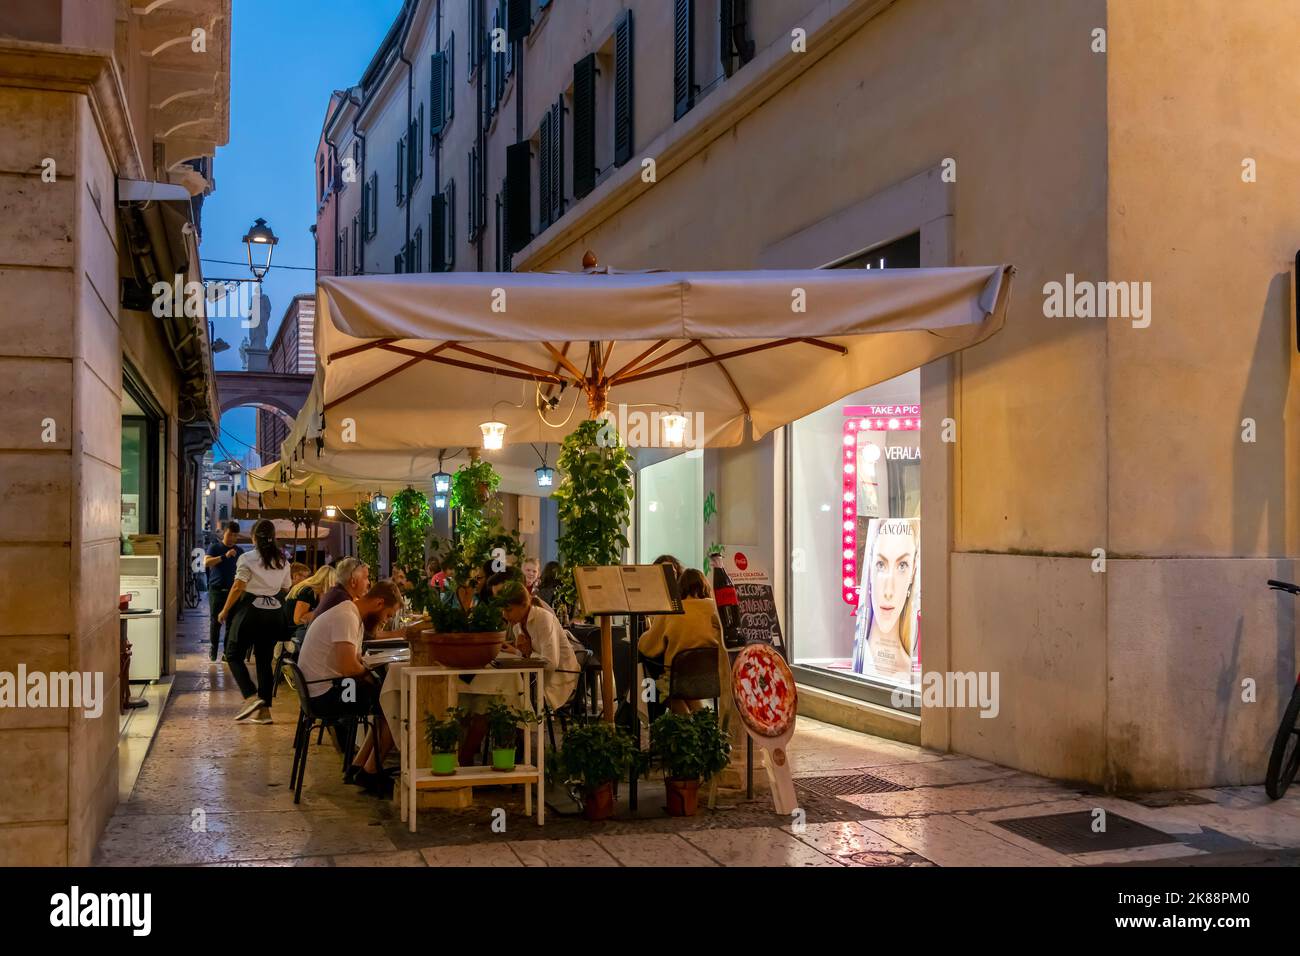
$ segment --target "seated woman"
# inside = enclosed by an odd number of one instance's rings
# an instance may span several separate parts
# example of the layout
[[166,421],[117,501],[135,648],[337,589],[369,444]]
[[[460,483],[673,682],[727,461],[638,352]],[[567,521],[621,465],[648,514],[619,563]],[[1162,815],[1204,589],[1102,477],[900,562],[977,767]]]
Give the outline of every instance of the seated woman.
[[287,597],[287,604],[290,616],[291,640],[300,647],[308,626],[314,618],[316,610],[322,596],[337,583],[337,576],[333,567],[323,566],[310,576],[294,584],[289,591]]
[[[567,703],[577,686],[579,673],[576,656],[567,636],[554,615],[536,603],[520,579],[496,583],[493,596],[504,600],[503,614],[509,629],[507,650],[517,651],[523,657],[539,657],[547,661],[542,680],[544,704],[553,710]],[[532,705],[525,698],[523,678],[520,674],[477,674],[467,687],[461,688],[462,702],[470,712],[468,729],[460,752],[461,764],[468,765],[481,746],[487,727],[483,714],[494,697],[502,697],[509,706],[524,707]]]
[[[719,655],[719,674],[726,672],[726,660],[720,619],[703,574],[693,567],[682,572],[679,583],[684,614],[656,615],[649,630],[642,635],[638,643],[638,650],[644,656],[652,658],[662,657],[665,668],[663,675],[656,683],[661,701],[668,697],[672,663],[677,654],[689,648],[716,647]],[[673,700],[668,703],[674,713],[684,714],[702,708],[705,702]],[[720,680],[723,689],[728,681]]]

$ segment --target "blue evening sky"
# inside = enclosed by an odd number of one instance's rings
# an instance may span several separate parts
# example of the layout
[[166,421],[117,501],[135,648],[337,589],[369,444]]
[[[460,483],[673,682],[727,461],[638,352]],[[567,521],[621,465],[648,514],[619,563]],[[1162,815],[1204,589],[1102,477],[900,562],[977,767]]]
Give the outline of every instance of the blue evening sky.
[[[232,19],[229,144],[217,150],[214,167],[216,189],[204,204],[201,254],[205,277],[250,278],[243,237],[257,216],[266,219],[279,240],[263,289],[271,300],[271,322],[266,342],[272,342],[285,308],[294,295],[313,291],[314,242],[308,228],[315,223],[314,155],[332,90],[354,86],[401,8],[401,0],[234,0]],[[232,456],[242,460],[255,440],[255,409],[241,407],[222,416],[221,447],[214,448],[214,459]],[[230,349],[214,357],[219,371],[242,368],[238,349],[247,334],[236,319],[216,319],[215,336],[229,343]]]

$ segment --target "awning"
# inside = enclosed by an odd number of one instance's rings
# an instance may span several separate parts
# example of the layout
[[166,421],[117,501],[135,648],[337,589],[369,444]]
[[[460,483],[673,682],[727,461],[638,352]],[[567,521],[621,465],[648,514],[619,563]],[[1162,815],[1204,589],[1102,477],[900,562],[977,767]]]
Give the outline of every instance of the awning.
[[460,273],[322,278],[318,283],[315,343],[318,361],[312,393],[283,449],[290,469],[362,477],[429,474],[430,453],[440,447],[482,445],[481,422],[505,422],[507,444],[558,442],[588,415],[590,400],[618,415],[681,412],[692,422],[691,446],[733,446],[754,439],[862,389],[984,340],[1004,323],[1011,266],[932,269],[708,272]]

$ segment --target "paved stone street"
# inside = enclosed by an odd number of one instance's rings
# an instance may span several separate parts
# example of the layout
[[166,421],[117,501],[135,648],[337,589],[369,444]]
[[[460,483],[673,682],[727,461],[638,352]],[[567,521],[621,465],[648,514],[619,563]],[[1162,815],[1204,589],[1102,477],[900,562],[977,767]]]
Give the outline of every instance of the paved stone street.
[[[239,695],[224,665],[207,662],[206,610],[188,612],[182,624],[178,671],[160,728],[128,799],[119,806],[98,847],[97,862],[104,865],[344,865],[627,866],[1084,865],[1164,862],[1195,865],[1294,865],[1300,862],[1300,792],[1272,804],[1259,786],[1161,794],[1129,800],[1091,793],[975,759],[941,754],[803,719],[790,749],[806,819],[802,828],[776,815],[764,794],[751,803],[725,794],[714,812],[702,806],[695,818],[670,818],[660,810],[662,789],[649,782],[643,787],[640,813],[598,824],[548,811],[545,828],[523,816],[521,793],[505,788],[478,791],[475,808],[421,812],[418,834],[409,834],[394,805],[341,782],[340,761],[330,743],[313,747],[300,806],[294,806],[288,784],[296,709],[292,692],[282,687],[271,726],[233,723]],[[1009,830],[998,821],[1069,814],[1063,842],[1023,836],[1033,823]],[[1099,808],[1106,812],[1108,837],[1130,832],[1122,817],[1138,825],[1126,849],[1099,849],[1090,824]],[[508,832],[492,833],[489,814],[496,805],[507,809]],[[573,809],[557,790],[548,802],[558,810]]]

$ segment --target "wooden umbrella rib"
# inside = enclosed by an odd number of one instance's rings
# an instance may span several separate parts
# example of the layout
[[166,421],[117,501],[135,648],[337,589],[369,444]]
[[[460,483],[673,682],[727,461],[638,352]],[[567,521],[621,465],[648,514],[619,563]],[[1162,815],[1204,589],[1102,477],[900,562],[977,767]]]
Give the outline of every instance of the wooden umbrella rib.
[[388,345],[385,349],[396,353],[416,356],[413,361],[425,360],[433,362],[490,374],[531,381],[546,376],[546,372],[529,373],[503,368],[499,368],[453,359],[440,355],[421,353],[416,353],[403,347]]
[[750,407],[729,372],[723,364],[720,356],[715,356],[702,341],[697,340],[698,347],[714,361],[727,382],[746,416],[750,416]]
[[[698,340],[692,340],[644,364],[622,372],[611,379],[611,384],[617,384],[641,377],[649,370],[666,361],[698,345]],[[674,366],[675,369],[690,366]]]
[[[545,395],[549,399],[553,392],[554,384],[547,384],[545,391]],[[572,343],[565,341],[561,354],[566,357],[571,344]],[[561,362],[557,361],[553,370],[553,374],[558,375],[563,366]],[[548,343],[542,343],[545,345]]]
[[575,378],[579,382],[583,382],[585,379],[584,373],[575,366],[567,357],[567,342],[565,352],[558,351],[550,342],[543,342],[543,344],[560,365],[567,369]]
[[382,338],[335,352],[329,354],[326,359],[327,364],[339,359],[370,350],[399,340],[392,338]]
[[846,355],[848,350],[846,347],[814,338],[801,338],[798,341],[836,352],[842,355]]
[[611,382],[617,381],[621,376],[638,365],[641,361],[645,359],[671,340],[666,339],[661,339],[639,354],[611,376]]
[[792,338],[779,340],[715,355],[710,354],[709,358],[698,360],[692,360],[668,367],[651,371],[638,370],[635,374],[621,380],[621,384],[680,371],[694,367],[719,362],[723,360],[787,345],[801,341],[802,340]]
[[342,396],[325,403],[324,410],[328,410],[413,366],[420,360],[431,359],[439,352],[450,346],[452,342],[444,342],[423,353],[417,353],[411,350],[401,349],[390,344],[392,340],[381,340],[373,344],[377,347],[383,348],[387,350],[415,356],[416,357],[392,369],[361,385]]
[[519,370],[531,373],[537,377],[549,381],[560,381],[557,373],[548,371],[529,365],[464,346],[454,342],[450,347],[453,350],[503,364]]

